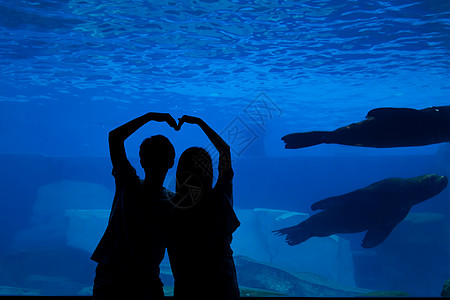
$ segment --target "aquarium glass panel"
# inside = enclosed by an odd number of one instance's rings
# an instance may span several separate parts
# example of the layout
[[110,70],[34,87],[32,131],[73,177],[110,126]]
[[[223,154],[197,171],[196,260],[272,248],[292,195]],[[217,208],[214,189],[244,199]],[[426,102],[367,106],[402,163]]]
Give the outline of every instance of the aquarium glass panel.
[[[145,247],[154,242],[154,231],[171,241],[174,224],[183,220],[185,233],[172,236],[193,242],[187,244],[173,238],[179,254],[192,248],[199,266],[179,273],[204,270],[194,288],[201,293],[211,288],[210,276],[227,281],[226,268],[212,267],[214,260],[231,267],[229,243],[232,232],[231,248],[241,296],[344,297],[408,295],[418,297],[450,296],[450,190],[447,185],[450,168],[450,2],[438,0],[353,1],[186,0],[0,0],[0,239],[0,295],[92,295],[97,263],[116,275],[134,260],[142,262],[140,271],[146,270],[145,262],[153,254]],[[160,134],[168,138],[175,148],[174,164],[162,178],[170,208],[166,218],[146,202],[127,203],[139,196],[120,198],[119,179],[124,167],[137,187],[147,192],[146,183],[159,181],[152,176],[165,162],[153,165],[138,157],[143,139]],[[177,170],[181,154],[191,146],[201,147],[210,154],[213,173],[201,172],[194,176],[212,176],[212,182],[189,183]],[[159,267],[165,295],[173,295],[175,281],[167,251]],[[122,158],[123,148],[135,174],[118,162],[114,170],[109,141]],[[104,234],[112,240],[102,253],[90,259]],[[131,129],[111,131],[138,117]],[[137,229],[149,226],[153,234],[135,234]],[[184,118],[180,128],[174,128],[183,115],[197,118]],[[217,201],[202,206],[198,199]],[[241,225],[236,230],[233,210]],[[117,234],[105,233],[108,224]],[[210,245],[223,245],[220,251]],[[138,286],[147,284],[145,277]]]

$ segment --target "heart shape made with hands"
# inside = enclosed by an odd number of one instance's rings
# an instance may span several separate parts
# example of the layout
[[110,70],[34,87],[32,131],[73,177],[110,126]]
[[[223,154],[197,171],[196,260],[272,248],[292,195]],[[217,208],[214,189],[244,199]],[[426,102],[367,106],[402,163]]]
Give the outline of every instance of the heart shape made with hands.
[[180,130],[182,125],[184,122],[181,121],[181,118],[178,118],[178,124],[177,122],[175,126],[171,126],[173,127],[175,131],[179,131]]
[[178,123],[175,122],[175,118],[174,120],[172,117],[172,119],[174,122],[169,122],[167,123],[177,131],[179,131],[181,128],[182,124],[186,123],[193,124],[198,124],[199,120],[200,120],[199,118],[185,115],[184,115],[180,118],[178,118]]

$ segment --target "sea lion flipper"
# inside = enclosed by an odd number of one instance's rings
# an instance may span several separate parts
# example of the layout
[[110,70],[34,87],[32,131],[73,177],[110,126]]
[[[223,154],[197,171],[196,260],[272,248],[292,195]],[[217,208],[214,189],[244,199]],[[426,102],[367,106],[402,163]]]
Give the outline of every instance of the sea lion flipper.
[[397,224],[397,223],[392,226],[379,226],[381,227],[370,228],[367,232],[364,238],[361,246],[365,248],[371,248],[376,246],[384,241],[388,236]]
[[409,108],[377,108],[370,111],[369,111],[366,117],[367,118],[371,117],[379,119],[386,118],[395,118],[399,116],[405,117],[408,118],[415,118],[419,117],[423,114],[420,110]]
[[325,138],[330,133],[327,131],[311,131],[313,132],[295,133],[286,135],[281,138],[285,143],[285,149],[296,149],[301,148],[308,147],[320,144],[325,142]]
[[276,235],[281,236],[286,235],[285,241],[291,246],[293,246],[301,243],[305,241],[311,237],[311,234],[306,230],[305,229],[304,224],[303,222],[291,227],[284,228],[277,230],[271,231]]

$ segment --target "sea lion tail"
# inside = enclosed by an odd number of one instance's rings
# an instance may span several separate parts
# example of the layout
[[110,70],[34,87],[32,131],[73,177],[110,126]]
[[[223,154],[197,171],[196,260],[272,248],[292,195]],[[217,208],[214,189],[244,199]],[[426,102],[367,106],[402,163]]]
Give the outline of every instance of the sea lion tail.
[[272,231],[275,235],[281,236],[286,235],[286,242],[291,246],[293,246],[301,243],[305,241],[311,237],[304,229],[302,225],[300,224],[295,226],[294,226]]
[[313,132],[294,133],[286,135],[281,138],[285,143],[285,149],[294,149],[308,147],[320,144],[325,142],[325,138],[330,133],[327,131],[311,131]]

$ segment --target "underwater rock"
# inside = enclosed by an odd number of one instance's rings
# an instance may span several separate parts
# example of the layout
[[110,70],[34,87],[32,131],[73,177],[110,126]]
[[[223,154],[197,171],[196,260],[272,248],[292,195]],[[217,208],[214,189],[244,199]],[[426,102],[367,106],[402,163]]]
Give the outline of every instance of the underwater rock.
[[64,247],[67,243],[67,239],[66,239],[68,227],[68,221],[63,215],[61,216],[55,215],[48,220],[46,224],[37,224],[32,227],[20,231],[16,234],[10,247],[16,251],[28,251],[33,250],[37,251]]
[[78,292],[77,295],[78,296],[92,296],[93,292],[93,287],[91,286],[87,286],[89,287],[85,287]]
[[81,283],[75,282],[65,277],[47,276],[38,274],[34,274],[27,277],[24,283],[25,286],[40,290],[42,294],[50,296],[62,296],[66,295],[69,296],[78,294],[86,285]]
[[66,210],[84,208],[91,209],[103,207],[110,207],[113,194],[111,190],[100,184],[86,182],[63,180],[63,181],[47,184],[40,187],[34,204],[30,221],[30,227],[19,231],[15,236],[11,248],[15,250],[20,249],[28,251],[32,249],[40,250],[43,249],[52,249],[64,247],[67,242],[67,233],[69,229],[68,217],[64,214]]
[[0,296],[37,296],[41,295],[40,291],[35,289],[24,288],[20,287],[2,286],[0,286]]
[[17,282],[11,278],[10,272],[9,272],[8,268],[4,266],[4,258],[0,256],[0,286],[19,286]]
[[33,207],[32,223],[37,224],[46,224],[50,218],[56,215],[63,216],[66,209],[91,209],[110,208],[114,193],[103,185],[95,183],[78,181],[62,180],[63,181],[47,184],[40,187],[38,191],[38,195]]
[[[43,276],[50,278],[55,277],[62,277],[72,282],[79,282],[85,286],[91,284],[94,277],[96,264],[90,260],[90,253],[83,250],[70,247],[66,247],[57,249],[24,251],[14,253],[0,254],[0,261],[4,271],[8,274],[8,279],[17,285],[29,288],[37,288],[34,286],[25,286],[24,282],[30,279],[29,275],[33,274]],[[8,284],[0,283],[4,285],[13,286],[13,284]]]
[[69,220],[69,225],[67,233],[67,244],[77,248],[82,249],[90,253],[92,253],[100,240],[107,226],[110,212],[110,210],[88,210],[72,209],[66,211],[65,214]]
[[[91,254],[95,249],[102,236],[107,224],[109,218],[110,212],[109,210],[67,210],[64,215],[70,219],[67,234],[67,245],[86,250]],[[82,233],[91,233],[87,236]]]
[[239,285],[242,286],[255,288],[273,292],[288,296],[299,297],[348,297],[357,296],[371,291],[369,290],[346,287],[341,286],[322,277],[311,273],[297,272],[291,272],[275,267],[271,265],[256,261],[243,256],[235,256],[235,261]]
[[[31,219],[35,220],[36,213],[33,209],[40,189],[49,184],[62,183],[61,179],[71,179],[71,182],[94,182],[110,188],[112,194],[114,183],[110,175],[111,165],[109,157],[51,157],[38,154],[23,154],[15,153],[7,154],[0,154],[0,171],[2,198],[0,205],[0,250],[11,251],[10,247],[17,233],[37,224]],[[101,204],[95,199],[96,195],[93,196],[85,199],[77,199],[80,206],[72,207],[64,207],[64,209],[73,208],[81,208],[87,204],[91,208],[110,209],[112,198],[105,203]],[[49,203],[54,206],[58,206],[63,203],[68,195],[64,193],[64,197],[57,198],[55,203]]]
[[[90,254],[82,250],[68,247],[58,249],[22,252],[3,254],[0,255],[0,263],[4,271],[8,276],[1,281],[0,285],[11,287],[16,286],[37,294],[46,295],[77,295],[83,288],[92,286],[95,273],[96,264],[90,260]],[[0,296],[2,292],[0,288]]]
[[371,292],[362,294],[361,297],[410,297],[410,296],[407,292],[399,291],[374,291],[376,292]]
[[[348,241],[336,236],[332,236],[324,238],[313,238],[296,248],[291,247],[282,240],[272,234],[272,230],[285,226],[291,226],[308,217],[307,214],[302,213],[268,209],[235,209],[237,216],[241,221],[241,225],[233,235],[232,249],[236,255],[241,255],[282,268],[292,271],[296,271],[316,273],[341,284],[351,286],[355,286],[353,262]],[[109,210],[67,210],[66,215],[69,219],[69,228],[67,232],[67,241],[68,245],[92,252],[100,239],[106,227],[109,216]]]
[[444,284],[443,288],[441,292],[441,296],[444,297],[450,297],[450,279],[447,279],[445,283]]
[[242,287],[244,286],[240,286],[239,288],[240,292],[240,297],[283,297],[287,296],[287,295],[276,292],[261,289]]
[[349,241],[337,236],[333,236],[322,238],[312,238],[301,245],[297,247],[292,247],[286,244],[284,240],[272,234],[273,230],[294,225],[308,218],[309,214],[288,211],[258,208],[254,209],[235,209],[237,216],[241,221],[241,225],[236,231],[233,236],[232,249],[236,255],[242,255],[258,261],[266,263],[273,266],[296,272],[309,272],[317,274],[344,285],[351,286],[355,286],[353,261]]

